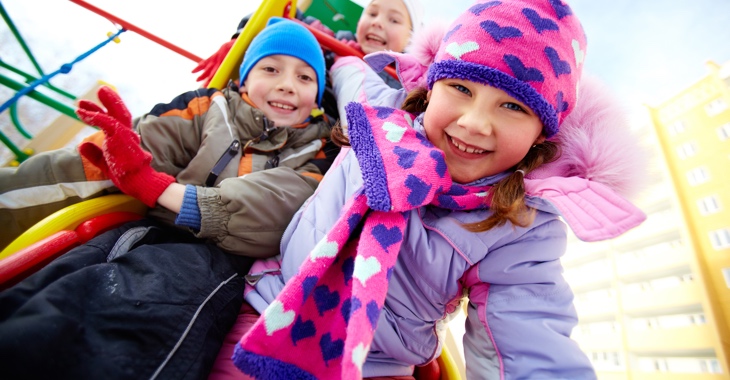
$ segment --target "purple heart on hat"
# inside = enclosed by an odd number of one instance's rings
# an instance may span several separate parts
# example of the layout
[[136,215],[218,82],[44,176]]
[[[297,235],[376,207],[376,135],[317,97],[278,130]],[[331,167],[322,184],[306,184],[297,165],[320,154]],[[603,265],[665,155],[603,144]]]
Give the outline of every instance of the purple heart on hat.
[[491,35],[497,42],[501,42],[504,38],[513,38],[522,37],[522,32],[518,28],[510,26],[500,27],[496,22],[489,20],[480,23],[481,28]]

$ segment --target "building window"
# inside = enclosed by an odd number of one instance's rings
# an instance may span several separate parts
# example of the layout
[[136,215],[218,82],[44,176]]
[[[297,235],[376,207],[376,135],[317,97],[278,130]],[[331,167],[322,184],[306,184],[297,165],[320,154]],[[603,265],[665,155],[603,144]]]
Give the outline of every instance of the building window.
[[716,213],[720,211],[721,209],[717,195],[713,195],[711,196],[705,197],[698,200],[697,203],[701,215],[707,215]]
[[597,371],[621,371],[625,369],[624,362],[622,355],[618,352],[612,351],[604,351],[600,352],[591,352],[590,357],[592,363],[594,367]]
[[718,374],[722,373],[722,370],[717,359],[700,359],[700,372],[705,373],[713,373]]
[[725,249],[730,247],[730,228],[723,228],[725,229],[716,230],[709,233],[711,241],[713,247],[717,250]]
[[654,362],[654,368],[656,372],[668,372],[668,364],[666,360],[664,359],[655,359]]
[[730,289],[730,268],[722,268],[722,273],[727,287]]
[[688,142],[677,147],[677,153],[679,157],[683,160],[689,157],[690,157],[694,156],[697,152],[697,144],[694,142]]
[[705,110],[707,115],[712,117],[722,112],[727,109],[727,103],[722,98],[718,98],[705,105]]
[[682,120],[678,120],[668,126],[668,129],[671,135],[673,136],[683,132],[686,128],[686,124]]
[[718,374],[722,373],[721,367],[717,358],[711,357],[638,357],[637,362],[639,372],[650,373],[666,373],[673,378],[680,378],[679,374]]
[[722,141],[726,140],[730,138],[730,123],[725,123],[716,129],[719,139]]
[[688,181],[691,186],[695,186],[699,185],[708,181],[710,177],[709,172],[705,167],[698,167],[686,173]]

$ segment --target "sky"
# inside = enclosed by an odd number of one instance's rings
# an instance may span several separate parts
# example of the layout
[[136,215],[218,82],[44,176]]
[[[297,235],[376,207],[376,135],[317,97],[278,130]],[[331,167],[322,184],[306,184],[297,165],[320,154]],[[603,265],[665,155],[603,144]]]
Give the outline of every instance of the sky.
[[[627,103],[657,105],[676,92],[700,79],[708,72],[704,63],[711,60],[721,64],[730,60],[730,0],[573,0],[568,2],[582,21],[588,40],[586,71],[600,78]],[[80,97],[99,80],[115,86],[134,115],[141,115],[160,102],[167,102],[177,95],[200,86],[191,72],[196,63],[131,32],[120,35],[121,42],[108,44],[75,65],[70,73],[55,76],[50,82]],[[202,58],[214,53],[220,44],[228,40],[243,16],[254,11],[262,0],[86,0],[91,4],[133,24]],[[107,32],[116,32],[116,25],[69,0],[0,0],[2,5],[47,75],[107,39]],[[37,73],[4,22],[0,27],[0,60],[32,74]],[[474,0],[422,0],[426,10],[425,21],[450,22]],[[19,101],[19,117],[29,130],[47,125],[48,111],[39,110],[36,101],[27,98]],[[4,132],[11,123],[6,110],[0,117],[0,126]],[[14,93],[0,86],[0,102],[4,103]],[[361,4],[368,0],[354,0]]]

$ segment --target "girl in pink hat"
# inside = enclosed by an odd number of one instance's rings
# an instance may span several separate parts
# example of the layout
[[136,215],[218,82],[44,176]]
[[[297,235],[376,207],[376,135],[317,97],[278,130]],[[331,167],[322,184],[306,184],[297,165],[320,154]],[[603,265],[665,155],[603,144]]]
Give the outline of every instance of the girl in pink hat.
[[[467,305],[463,345],[468,379],[596,379],[591,363],[570,335],[577,322],[571,289],[563,277],[560,259],[565,252],[568,226],[585,242],[612,238],[640,224],[646,216],[624,198],[637,190],[646,168],[641,164],[645,154],[623,119],[622,111],[595,80],[582,75],[587,39],[573,10],[561,0],[480,0],[464,12],[445,31],[428,31],[411,55],[383,51],[364,58],[376,71],[395,61],[405,92],[387,89],[372,78],[373,71],[360,60],[343,58],[332,68],[334,81],[360,80],[358,101],[346,105],[348,150],[344,148],[316,191],[295,216],[282,238],[280,258],[254,263],[245,299],[257,321],[243,331],[232,360],[245,375],[259,379],[354,379],[382,377],[412,380],[415,367],[429,363],[441,354],[443,333],[451,315]],[[338,77],[337,72],[355,68],[365,75]]]

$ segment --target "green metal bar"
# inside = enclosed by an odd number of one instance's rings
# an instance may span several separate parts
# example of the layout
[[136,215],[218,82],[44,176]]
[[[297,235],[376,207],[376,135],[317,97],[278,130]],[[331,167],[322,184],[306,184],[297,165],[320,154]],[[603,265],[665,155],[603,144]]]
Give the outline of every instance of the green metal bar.
[[16,157],[16,159],[20,162],[24,161],[25,160],[30,156],[21,150],[11,141],[7,138],[5,134],[0,131],[0,141],[6,145]]
[[40,75],[45,75],[43,71],[38,63],[35,59],[32,53],[12,21],[2,5],[0,1],[0,12],[3,18],[17,40],[34,66],[37,70]]
[[[74,109],[33,89],[26,95],[48,106],[53,108],[62,113],[77,120],[80,120],[76,114]],[[4,85],[14,90],[19,91],[25,87],[24,85],[13,80],[1,74],[0,75],[0,84]]]
[[11,119],[16,128],[24,137],[28,139],[32,139],[33,137],[21,124],[17,114],[17,103],[13,104],[9,107],[9,109]]
[[[19,69],[4,62],[0,58],[0,67],[4,68],[12,72],[25,78],[26,83],[30,83],[38,79],[37,78]],[[68,98],[76,101],[77,97],[63,90],[58,88],[50,83],[46,82],[43,85],[63,96]]]

